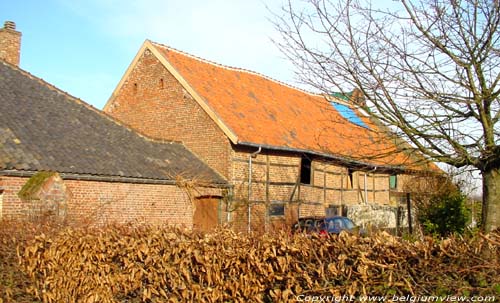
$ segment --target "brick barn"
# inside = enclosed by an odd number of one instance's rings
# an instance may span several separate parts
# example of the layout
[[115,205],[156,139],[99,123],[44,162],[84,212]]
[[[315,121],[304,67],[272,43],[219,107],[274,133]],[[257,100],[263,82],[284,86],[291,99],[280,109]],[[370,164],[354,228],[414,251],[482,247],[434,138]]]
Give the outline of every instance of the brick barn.
[[230,223],[239,230],[272,230],[277,225],[289,224],[299,217],[341,214],[350,216],[359,224],[373,224],[383,227],[394,227],[400,220],[401,198],[413,174],[437,169],[435,165],[426,161],[420,156],[400,151],[398,138],[389,139],[381,126],[360,109],[357,102],[363,102],[363,97],[355,92],[351,94],[318,95],[288,85],[251,71],[225,66],[185,53],[164,45],[146,40],[138,52],[105,106],[104,111],[141,133],[155,139],[180,141],[229,181],[233,188],[228,204],[229,213],[218,220]]
[[69,222],[93,223],[132,222],[175,225],[207,229],[221,223],[225,209],[222,200],[228,188],[225,178],[208,166],[181,143],[168,140],[153,140],[131,129],[99,110],[19,68],[20,33],[16,31],[14,22],[6,22],[4,28],[0,30],[0,219],[19,218],[41,218],[48,217]]

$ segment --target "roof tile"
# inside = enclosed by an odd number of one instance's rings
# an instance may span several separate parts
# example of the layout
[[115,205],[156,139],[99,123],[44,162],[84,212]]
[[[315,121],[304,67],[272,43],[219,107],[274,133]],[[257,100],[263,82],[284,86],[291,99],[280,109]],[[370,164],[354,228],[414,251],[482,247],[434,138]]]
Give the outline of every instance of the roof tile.
[[[250,71],[220,65],[179,51],[161,44],[153,43],[158,52],[163,56],[214,111],[217,115],[237,136],[240,143],[244,142],[270,146],[313,151],[347,159],[377,165],[397,166],[407,168],[415,168],[415,158],[398,150],[395,143],[386,136],[370,118],[351,105],[347,105],[355,112],[366,127],[362,127],[345,119],[330,103],[331,99],[304,91]],[[336,98],[337,102],[348,104],[341,98]]]
[[28,170],[32,171],[49,170],[63,173],[86,174],[111,177],[116,176],[163,180],[174,180],[179,176],[190,179],[195,178],[215,183],[226,183],[224,179],[179,143],[166,143],[150,140],[125,127],[102,112],[16,67],[0,61],[0,170]]

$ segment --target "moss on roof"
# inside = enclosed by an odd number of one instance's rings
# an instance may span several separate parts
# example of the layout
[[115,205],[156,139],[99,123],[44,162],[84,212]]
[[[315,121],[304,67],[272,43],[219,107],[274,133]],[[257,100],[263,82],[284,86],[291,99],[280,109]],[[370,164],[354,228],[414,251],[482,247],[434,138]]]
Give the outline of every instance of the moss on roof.
[[25,200],[29,200],[34,199],[35,196],[39,191],[43,185],[48,179],[57,174],[54,172],[46,171],[42,171],[35,174],[32,177],[31,176],[18,193],[19,198]]

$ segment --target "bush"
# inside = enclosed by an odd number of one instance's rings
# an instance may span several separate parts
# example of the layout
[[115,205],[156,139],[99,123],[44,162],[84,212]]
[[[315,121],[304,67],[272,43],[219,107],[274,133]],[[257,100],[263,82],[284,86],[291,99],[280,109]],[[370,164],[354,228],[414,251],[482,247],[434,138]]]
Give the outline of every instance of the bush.
[[19,249],[20,264],[31,280],[30,293],[44,302],[290,302],[300,295],[338,296],[345,295],[490,295],[495,294],[500,284],[500,232],[467,239],[453,237],[440,241],[431,238],[411,243],[385,233],[380,233],[364,238],[344,233],[338,236],[300,235],[261,236],[237,234],[233,231],[221,229],[205,235],[189,231],[167,228],[114,226],[100,229],[68,229],[58,234],[41,234]]
[[469,220],[470,212],[465,208],[466,196],[457,191],[431,196],[428,206],[419,210],[418,218],[424,229],[427,233],[438,236],[447,236],[454,233],[462,234],[464,231]]
[[4,220],[0,220],[0,303],[9,302],[25,303],[40,302],[32,293],[26,291],[32,285],[32,281],[28,276],[24,270],[20,267],[18,255],[18,249],[23,250],[34,238],[38,234],[54,235],[62,228],[60,225],[50,222],[37,223],[22,221],[23,222]]

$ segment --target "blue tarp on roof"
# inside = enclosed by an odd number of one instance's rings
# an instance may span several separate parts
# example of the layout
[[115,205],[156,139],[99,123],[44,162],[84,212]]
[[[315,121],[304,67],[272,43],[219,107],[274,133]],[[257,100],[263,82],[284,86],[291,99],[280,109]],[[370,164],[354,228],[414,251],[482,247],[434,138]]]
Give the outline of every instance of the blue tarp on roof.
[[352,123],[362,127],[368,128],[368,127],[358,116],[349,106],[333,102],[331,102],[332,105],[341,115],[343,117]]

